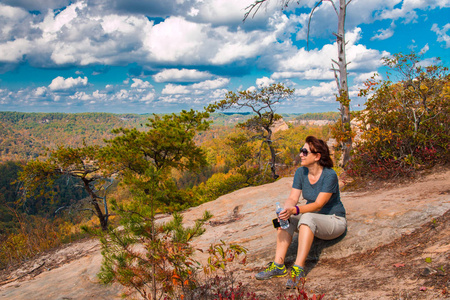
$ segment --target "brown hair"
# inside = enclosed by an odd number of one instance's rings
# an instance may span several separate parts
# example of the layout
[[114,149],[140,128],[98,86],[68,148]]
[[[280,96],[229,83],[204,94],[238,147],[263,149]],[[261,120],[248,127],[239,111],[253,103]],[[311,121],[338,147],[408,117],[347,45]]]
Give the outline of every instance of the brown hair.
[[322,140],[317,138],[313,136],[308,136],[305,141],[309,146],[312,152],[319,153],[321,154],[320,160],[317,162],[323,167],[325,167],[332,168],[334,164],[330,156],[330,153],[328,145]]

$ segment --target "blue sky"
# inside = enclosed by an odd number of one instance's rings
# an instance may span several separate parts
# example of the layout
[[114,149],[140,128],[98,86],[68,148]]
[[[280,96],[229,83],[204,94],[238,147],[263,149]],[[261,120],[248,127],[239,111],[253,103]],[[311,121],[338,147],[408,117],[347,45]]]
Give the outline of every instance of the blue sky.
[[[246,7],[255,0],[0,0],[0,111],[51,112],[168,113],[190,108],[201,109],[212,102],[221,100],[226,92],[253,89],[272,83],[281,82],[295,90],[294,97],[278,106],[278,112],[296,113],[337,111],[338,104],[335,100],[336,86],[330,60],[337,57],[337,51],[333,34],[337,27],[337,17],[330,1],[326,1],[316,10],[311,23],[309,52],[306,48],[306,26],[310,9],[316,2],[312,0],[293,1],[286,11],[280,11],[279,0],[272,0],[252,19],[242,22]],[[384,74],[380,58],[396,53],[422,52],[426,63],[431,63],[439,56],[448,67],[450,59],[450,0],[353,0],[348,7],[346,23],[347,55],[352,110],[363,107],[365,100],[356,97],[362,82],[374,73]]]

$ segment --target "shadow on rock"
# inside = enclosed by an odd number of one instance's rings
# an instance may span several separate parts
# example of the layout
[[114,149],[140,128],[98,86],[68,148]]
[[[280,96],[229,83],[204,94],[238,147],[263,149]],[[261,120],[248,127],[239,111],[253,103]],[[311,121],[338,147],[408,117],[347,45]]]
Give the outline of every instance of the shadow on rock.
[[[344,239],[347,234],[347,229],[342,235],[335,239],[331,240],[325,240],[315,237],[309,253],[307,259],[305,269],[306,273],[310,273],[308,272],[315,267],[319,260],[321,254],[324,249],[328,247],[332,246]],[[297,255],[298,243],[298,233],[295,233],[292,242],[289,247],[286,256],[285,260],[285,264],[287,268],[291,267],[294,263]]]

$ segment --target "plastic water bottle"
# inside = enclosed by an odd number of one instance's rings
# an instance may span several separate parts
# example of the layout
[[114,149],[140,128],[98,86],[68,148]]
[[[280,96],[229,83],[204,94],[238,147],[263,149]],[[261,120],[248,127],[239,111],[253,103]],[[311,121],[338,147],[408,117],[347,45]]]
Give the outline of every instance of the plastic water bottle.
[[[280,225],[282,229],[287,229],[289,226],[289,221],[287,220],[283,220],[279,218],[278,218]],[[276,213],[278,217],[279,215],[279,214],[283,209],[280,205],[280,204],[278,201],[276,204]]]

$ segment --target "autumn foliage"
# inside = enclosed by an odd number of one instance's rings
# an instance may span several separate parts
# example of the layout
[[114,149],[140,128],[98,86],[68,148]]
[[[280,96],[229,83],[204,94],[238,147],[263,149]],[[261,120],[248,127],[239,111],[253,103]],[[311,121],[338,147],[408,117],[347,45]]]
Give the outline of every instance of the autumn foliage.
[[[450,124],[449,120],[450,110],[450,77],[447,68],[439,64],[424,67],[420,62],[420,56],[413,53],[408,55],[397,54],[390,58],[385,58],[384,63],[389,69],[387,80],[379,80],[375,77],[367,81],[365,89],[361,90],[361,95],[369,97],[366,104],[366,109],[358,113],[355,119],[362,134],[360,139],[356,143],[349,169],[349,174],[363,177],[384,178],[383,179],[406,176],[413,176],[416,171],[450,161]],[[395,75],[399,76],[399,81],[391,81]]]

